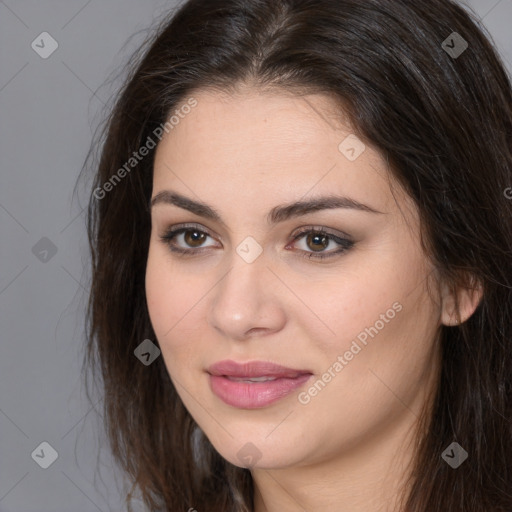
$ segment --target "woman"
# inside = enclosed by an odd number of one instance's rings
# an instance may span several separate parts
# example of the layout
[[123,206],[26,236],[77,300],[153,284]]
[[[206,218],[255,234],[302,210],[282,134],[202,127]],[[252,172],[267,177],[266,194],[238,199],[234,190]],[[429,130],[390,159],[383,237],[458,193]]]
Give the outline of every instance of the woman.
[[133,68],[108,121],[90,204],[88,225],[93,269],[89,309],[87,366],[100,371],[105,395],[105,422],[114,454],[150,510],[245,511],[324,511],[497,512],[512,510],[512,203],[507,192],[512,184],[512,98],[510,81],[494,49],[467,12],[449,0],[189,0],[161,25],[134,60]]

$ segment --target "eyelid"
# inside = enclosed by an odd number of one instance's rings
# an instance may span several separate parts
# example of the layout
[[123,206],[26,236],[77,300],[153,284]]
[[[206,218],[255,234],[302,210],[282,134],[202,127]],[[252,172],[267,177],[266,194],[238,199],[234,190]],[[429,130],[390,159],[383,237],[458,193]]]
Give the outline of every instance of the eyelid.
[[319,225],[310,225],[299,228],[293,232],[292,236],[293,240],[305,233],[312,232],[319,232],[327,234],[333,237],[342,238],[346,240],[346,241],[355,242],[352,236],[340,230],[336,230]]
[[171,231],[175,231],[183,229],[195,229],[201,232],[203,232],[213,238],[215,238],[215,236],[211,233],[209,229],[200,224],[194,223],[180,223],[178,224],[172,225],[166,230],[167,232]]

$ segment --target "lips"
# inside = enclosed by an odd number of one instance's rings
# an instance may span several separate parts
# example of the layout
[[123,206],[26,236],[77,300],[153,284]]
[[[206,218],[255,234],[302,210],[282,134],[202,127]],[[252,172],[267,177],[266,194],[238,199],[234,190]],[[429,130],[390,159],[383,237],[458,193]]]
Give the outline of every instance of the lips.
[[284,397],[305,383],[312,375],[311,371],[290,368],[263,361],[256,361],[245,363],[239,363],[229,360],[225,360],[214,364],[208,368],[211,391],[227,404],[239,408],[252,409],[264,407]]
[[214,364],[208,368],[208,372],[212,375],[226,376],[236,378],[258,378],[262,377],[287,378],[294,378],[300,375],[311,374],[310,370],[297,370],[281,366],[270,362],[258,361],[243,363],[239,363],[229,360],[225,360]]

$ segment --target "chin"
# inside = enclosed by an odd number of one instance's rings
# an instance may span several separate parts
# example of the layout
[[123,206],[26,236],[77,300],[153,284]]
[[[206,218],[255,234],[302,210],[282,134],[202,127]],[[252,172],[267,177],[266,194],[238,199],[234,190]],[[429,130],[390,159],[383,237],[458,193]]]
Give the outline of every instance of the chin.
[[[275,438],[273,441],[265,440],[266,434],[259,436],[252,436],[253,441],[250,441],[251,436],[241,436],[239,432],[237,439],[230,439],[229,444],[214,445],[215,448],[222,457],[235,466],[251,469],[278,469],[288,467],[298,463],[300,458],[297,452],[297,442],[284,443],[283,438]],[[242,437],[246,440],[241,441]]]

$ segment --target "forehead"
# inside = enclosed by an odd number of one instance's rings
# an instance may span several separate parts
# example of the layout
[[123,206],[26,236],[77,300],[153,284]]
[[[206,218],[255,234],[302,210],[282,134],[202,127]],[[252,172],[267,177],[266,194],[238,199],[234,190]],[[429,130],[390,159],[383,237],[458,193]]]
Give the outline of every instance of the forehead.
[[[264,157],[278,156],[271,149],[287,151],[289,158],[292,153],[298,158],[314,146],[324,149],[345,133],[352,133],[345,118],[333,101],[323,95],[296,96],[285,91],[274,90],[270,92],[259,91],[252,88],[245,88],[235,94],[230,95],[213,91],[197,91],[193,96],[198,103],[168,134],[167,140],[174,139],[175,145],[185,145],[184,149],[193,148],[203,151],[223,149],[232,152],[237,148],[244,150],[244,154],[250,154],[252,149],[255,157],[263,144],[266,150]],[[238,143],[244,142],[243,148]],[[162,147],[166,145],[163,140]]]
[[[356,139],[348,121],[333,100],[323,95],[296,96],[288,93],[266,92],[248,89],[232,95],[200,90],[192,95],[198,104],[181,118],[164,136],[158,146],[155,159],[153,193],[168,188],[192,191],[197,195],[213,202],[238,203],[243,208],[257,200],[260,205],[268,201],[269,206],[310,195],[324,195],[330,193],[352,197],[361,202],[368,202],[381,211],[389,211],[394,201],[389,186],[389,173],[384,159],[376,150]],[[346,147],[347,143],[362,153],[354,160],[347,158]]]

